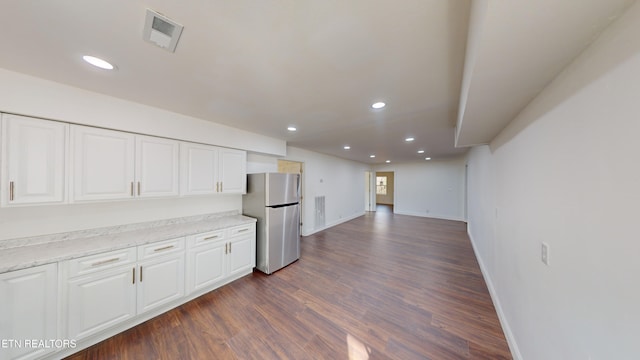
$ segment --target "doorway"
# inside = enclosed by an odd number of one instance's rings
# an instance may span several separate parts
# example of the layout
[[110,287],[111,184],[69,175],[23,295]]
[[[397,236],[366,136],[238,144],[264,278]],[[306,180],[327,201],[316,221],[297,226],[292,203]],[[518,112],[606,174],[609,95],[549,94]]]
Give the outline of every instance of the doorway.
[[366,171],[364,175],[365,187],[364,185],[365,193],[364,191],[365,206],[364,211],[376,211],[375,196],[375,173],[370,171]]
[[375,199],[376,206],[380,205],[384,206],[393,210],[394,202],[394,172],[375,172],[375,187],[376,201]]
[[300,231],[302,235],[303,220],[304,218],[304,188],[303,163],[295,161],[283,160],[277,159],[278,173],[291,173],[300,175]]

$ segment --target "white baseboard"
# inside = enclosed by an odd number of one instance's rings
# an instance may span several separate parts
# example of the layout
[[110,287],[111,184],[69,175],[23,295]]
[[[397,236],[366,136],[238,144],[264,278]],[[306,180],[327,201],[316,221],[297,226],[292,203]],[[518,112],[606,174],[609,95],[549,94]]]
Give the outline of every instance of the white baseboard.
[[503,311],[499,298],[497,294],[490,275],[486,268],[478,250],[470,230],[470,226],[467,226],[467,232],[482,274],[489,291],[494,307],[495,308],[513,358],[516,360],[523,360],[523,359],[514,335]]
[[309,236],[332,227],[354,219],[364,215],[365,213],[363,210],[362,212],[354,214],[344,218],[339,219],[336,221],[330,223],[321,228],[315,229],[314,229],[310,232],[304,232],[303,231],[302,236]]
[[415,212],[399,210],[394,209],[394,214],[403,215],[422,217],[432,218],[439,219],[447,220],[460,221],[465,221],[465,219],[461,217],[433,214],[421,212]]

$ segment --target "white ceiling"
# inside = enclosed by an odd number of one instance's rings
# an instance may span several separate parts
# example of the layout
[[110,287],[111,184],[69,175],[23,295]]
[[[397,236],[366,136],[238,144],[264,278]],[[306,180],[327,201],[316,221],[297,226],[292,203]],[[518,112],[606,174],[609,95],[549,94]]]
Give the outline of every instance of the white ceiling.
[[[435,159],[459,155],[467,149],[454,147],[455,126],[458,121],[458,146],[488,143],[512,118],[616,17],[634,0],[472,0],[403,0],[393,1],[371,0],[265,0],[261,1],[91,0],[9,0],[0,5],[0,20],[6,33],[0,38],[0,67],[286,140],[290,145],[367,163],[414,161],[429,156]],[[154,9],[185,26],[175,53],[169,53],[142,40],[146,8]],[[85,53],[103,58],[117,65],[117,71],[98,70],[80,60]],[[384,110],[372,110],[369,105],[380,100],[389,104]],[[290,134],[285,128],[294,124],[299,130]],[[417,139],[412,143],[403,142],[408,135]],[[353,148],[347,152],[341,148],[348,144]],[[422,156],[415,152],[420,149],[427,151]]]

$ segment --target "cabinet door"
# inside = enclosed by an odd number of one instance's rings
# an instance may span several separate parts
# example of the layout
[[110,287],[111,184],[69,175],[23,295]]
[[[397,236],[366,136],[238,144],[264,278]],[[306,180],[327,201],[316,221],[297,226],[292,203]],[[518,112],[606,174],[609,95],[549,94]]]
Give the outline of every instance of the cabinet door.
[[22,347],[12,346],[0,348],[0,359],[31,359],[39,357],[55,349],[25,347],[24,341],[35,339],[58,339],[57,330],[57,263],[6,273],[0,275],[0,328],[0,339],[5,340],[21,341]]
[[69,280],[66,285],[66,298],[65,311],[66,315],[65,338],[80,340],[119,323],[136,315],[136,290],[134,266],[126,266],[95,273],[90,275]]
[[147,261],[140,263],[139,270],[137,309],[139,314],[169,303],[184,296],[184,253],[168,256]]
[[235,238],[229,241],[229,247],[227,256],[228,264],[228,276],[230,277],[251,272],[255,264],[255,235],[253,236],[249,235]]
[[136,192],[138,197],[178,196],[179,192],[178,182],[179,176],[179,142],[173,140],[144,136],[136,136]]
[[187,292],[191,293],[198,290],[206,288],[211,288],[217,283],[222,281],[225,276],[225,249],[226,243],[223,241],[215,241],[210,244],[199,246],[189,250],[187,262]]
[[238,150],[221,148],[218,150],[219,154],[219,170],[220,192],[225,193],[246,193],[246,152]]
[[81,126],[71,125],[71,136],[73,144],[73,187],[74,201],[121,199],[134,197],[134,135],[127,133]]
[[2,186],[2,205],[56,203],[64,203],[66,199],[66,153],[68,125],[63,123],[19,116],[2,114],[2,126],[3,162],[4,166]]
[[217,192],[217,165],[218,157],[217,148],[210,146],[188,143],[182,143],[181,146],[181,175],[182,195],[212,194]]

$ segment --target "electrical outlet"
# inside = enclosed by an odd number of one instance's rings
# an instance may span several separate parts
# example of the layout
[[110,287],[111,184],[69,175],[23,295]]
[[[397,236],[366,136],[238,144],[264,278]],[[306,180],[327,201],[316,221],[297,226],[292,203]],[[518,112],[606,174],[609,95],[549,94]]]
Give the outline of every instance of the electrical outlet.
[[543,242],[541,244],[541,260],[545,265],[549,265],[549,246],[547,243]]

